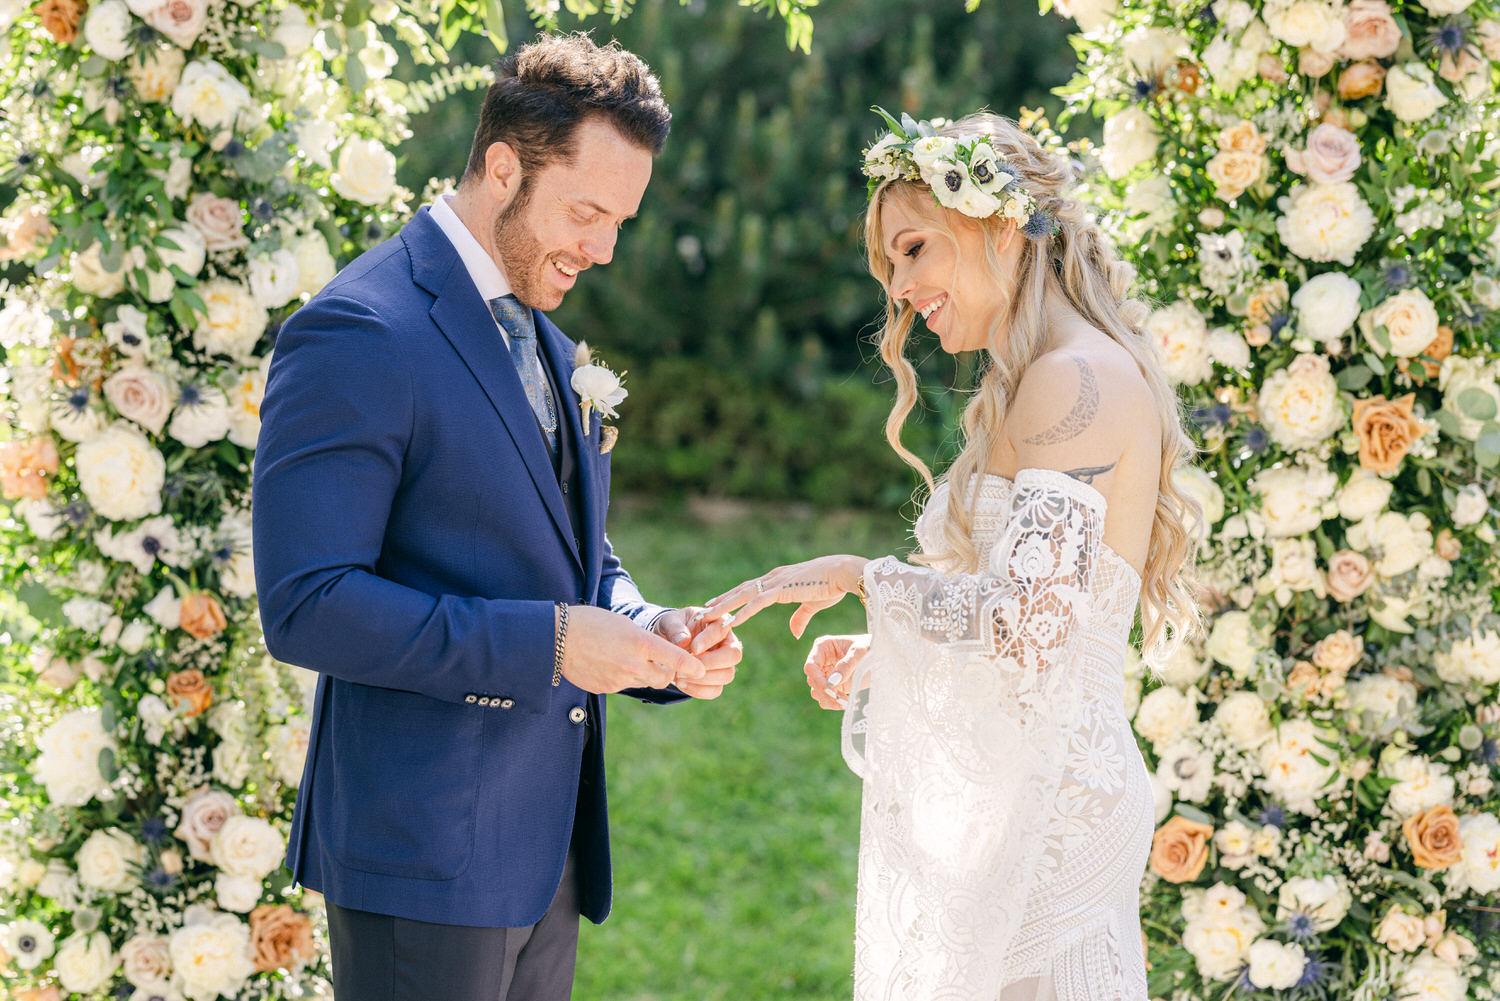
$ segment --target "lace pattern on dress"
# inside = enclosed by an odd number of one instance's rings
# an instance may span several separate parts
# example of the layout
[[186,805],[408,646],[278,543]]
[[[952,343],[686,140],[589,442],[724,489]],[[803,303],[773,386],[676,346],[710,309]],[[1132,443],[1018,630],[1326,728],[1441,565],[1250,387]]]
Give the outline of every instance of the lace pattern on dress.
[[[1068,972],[1028,945],[1038,939],[1028,928],[1048,905],[1045,889],[1061,872],[1073,870],[1070,829],[1089,824],[1072,790],[1079,782],[1125,787],[1127,758],[1078,744],[1098,703],[1091,678],[1115,671],[1115,693],[1130,619],[1117,613],[1126,593],[1132,614],[1139,583],[1132,569],[1103,544],[1105,501],[1094,489],[1054,470],[1026,469],[1015,480],[981,485],[975,540],[986,557],[982,574],[947,573],[884,558],[866,568],[872,646],[855,676],[844,722],[844,757],[864,779],[854,993],[857,1001],[996,1001],[1006,986],[1030,977],[1061,990]],[[1139,824],[1132,820],[1123,884],[1133,891],[1145,862],[1139,851]],[[1103,956],[1119,967],[1118,950],[1088,940],[1074,945],[1094,968]],[[947,500],[935,493],[917,526],[920,541]],[[1088,994],[1082,997],[1144,997],[1143,968],[1139,992]],[[1106,928],[1112,947],[1121,929]],[[1116,694],[1114,717],[1123,717]]]

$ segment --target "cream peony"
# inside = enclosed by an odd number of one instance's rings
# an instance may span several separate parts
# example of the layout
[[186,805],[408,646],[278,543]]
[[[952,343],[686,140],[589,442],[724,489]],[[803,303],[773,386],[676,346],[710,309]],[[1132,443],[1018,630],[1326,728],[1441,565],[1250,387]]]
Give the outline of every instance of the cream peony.
[[39,755],[33,763],[33,770],[37,778],[46,788],[49,800],[57,806],[81,806],[107,789],[108,785],[99,770],[100,751],[116,751],[116,741],[102,728],[102,718],[97,710],[81,709],[67,713],[45,729],[38,738]]
[[1458,821],[1463,854],[1456,871],[1465,885],[1478,894],[1489,895],[1500,891],[1500,819],[1493,814],[1481,814],[1466,815]]
[[1462,973],[1461,968],[1430,953],[1424,953],[1416,957],[1396,982],[1396,996],[1409,1001],[1463,1001],[1468,995],[1469,978]]
[[1266,535],[1272,538],[1302,535],[1317,528],[1330,513],[1325,513],[1325,507],[1339,485],[1336,476],[1328,470],[1304,467],[1279,467],[1260,472],[1250,480],[1250,489],[1259,497],[1261,504],[1259,514],[1264,523]]
[[1340,516],[1349,522],[1357,522],[1374,516],[1385,510],[1394,489],[1392,482],[1369,470],[1357,467],[1348,480],[1339,490],[1335,498]]
[[1212,362],[1207,345],[1208,330],[1203,315],[1187,300],[1179,300],[1166,307],[1153,311],[1143,325],[1143,329],[1156,345],[1166,374],[1175,384],[1192,385],[1205,381],[1212,376]]
[[1439,677],[1450,684],[1469,686],[1484,686],[1500,684],[1500,634],[1491,628],[1458,639],[1447,650],[1434,655],[1433,664]]
[[1287,195],[1280,198],[1277,204],[1282,214],[1276,221],[1278,233],[1289,251],[1306,260],[1319,262],[1336,261],[1351,267],[1355,255],[1374,232],[1375,216],[1351,181],[1327,184],[1296,184]]
[[1266,790],[1289,810],[1308,815],[1318,814],[1317,799],[1335,793],[1344,783],[1337,766],[1337,755],[1324,741],[1331,743],[1333,735],[1307,719],[1293,718],[1283,722],[1277,730],[1274,738],[1261,749],[1260,760]]
[[1213,980],[1225,981],[1233,979],[1243,968],[1252,944],[1265,930],[1265,924],[1243,893],[1220,882],[1211,887],[1196,900],[1185,895],[1182,909],[1186,922],[1181,942],[1193,957],[1199,974]]
[[1267,4],[1262,15],[1268,30],[1274,38],[1296,48],[1309,48],[1320,53],[1332,53],[1344,43],[1346,33],[1341,11],[1337,6],[1318,0],[1279,0]]
[[245,286],[231,279],[217,278],[201,284],[198,290],[208,312],[199,316],[199,325],[193,332],[194,345],[207,353],[226,355],[233,359],[244,360],[251,356],[269,322],[269,313],[258,304]]
[[142,100],[148,102],[163,102],[171,98],[176,89],[187,59],[180,48],[156,45],[128,63],[126,73]]
[[113,520],[138,519],[159,513],[162,505],[161,491],[165,480],[165,460],[142,433],[119,423],[101,430],[80,444],[75,455],[75,464],[81,489],[94,510],[103,517]]
[[1132,105],[1106,120],[1103,130],[1103,146],[1100,153],[1100,162],[1109,178],[1117,180],[1125,177],[1136,167],[1154,158],[1161,136],[1159,129],[1147,111],[1138,105]]
[[329,182],[336,193],[345,198],[367,205],[381,204],[391,196],[396,184],[394,155],[378,140],[352,137],[344,142],[339,154],[335,171]]
[[1264,700],[1252,692],[1241,691],[1230,694],[1221,701],[1213,716],[1214,722],[1236,746],[1245,751],[1253,750],[1264,744],[1274,733],[1268,708]]
[[171,100],[172,111],[187,123],[196,123],[211,131],[232,127],[240,113],[251,104],[250,91],[218,62],[211,60],[196,60],[185,66]]
[[[1419,356],[1437,338],[1439,322],[1435,307],[1426,294],[1419,289],[1404,289],[1362,314],[1359,321],[1361,333],[1377,355],[1384,357],[1388,352],[1398,357],[1409,358]],[[1379,327],[1385,327],[1384,337],[1379,336],[1375,330]]]
[[228,391],[228,440],[239,447],[252,449],[256,447],[261,424],[260,410],[265,390],[267,370],[270,357],[240,371]]
[[[1421,755],[1389,747],[1382,753],[1378,771],[1379,777],[1395,781],[1387,793],[1387,804],[1398,820],[1403,820],[1425,812],[1437,806],[1452,806],[1456,788],[1455,781],[1443,764],[1429,760]],[[1411,689],[1406,695],[1414,699],[1416,690]]]
[[123,0],[104,0],[89,10],[83,26],[84,39],[89,48],[109,61],[123,60],[130,52],[132,20],[130,12]]
[[1432,70],[1424,64],[1408,62],[1390,68],[1385,79],[1385,103],[1395,116],[1403,122],[1419,122],[1428,119],[1439,109],[1448,103],[1448,99],[1434,82]]
[[1320,354],[1301,354],[1287,367],[1271,374],[1263,383],[1257,410],[1271,440],[1289,451],[1314,448],[1344,426],[1346,416],[1341,403],[1338,386],[1331,372],[1328,358]]
[[238,917],[195,904],[185,912],[185,925],[173,931],[169,938],[169,953],[175,973],[174,980],[189,1001],[213,1001],[220,996],[235,997],[254,970],[248,927]]
[[285,854],[286,843],[281,834],[265,819],[240,814],[228,817],[212,839],[209,848],[210,861],[221,869],[232,874],[262,880],[281,864]]
[[100,990],[108,984],[119,964],[118,958],[112,951],[109,936],[101,932],[84,933],[79,932],[64,940],[59,946],[52,963],[60,985],[69,993],[88,994]]
[[1253,986],[1266,990],[1282,990],[1295,986],[1300,979],[1306,964],[1306,954],[1302,947],[1293,943],[1282,943],[1267,939],[1260,939],[1252,944],[1247,955],[1248,962],[1247,977]]
[[165,376],[142,365],[135,364],[122,367],[108,377],[103,384],[103,391],[106,398],[122,416],[154,434],[159,435],[171,411],[174,389]]

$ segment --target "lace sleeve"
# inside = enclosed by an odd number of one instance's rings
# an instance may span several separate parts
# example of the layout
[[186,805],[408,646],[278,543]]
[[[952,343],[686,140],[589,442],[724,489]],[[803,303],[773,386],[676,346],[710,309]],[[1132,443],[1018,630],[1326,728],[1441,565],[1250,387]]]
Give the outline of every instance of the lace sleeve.
[[1029,892],[1061,854],[1049,819],[1058,797],[1069,736],[1083,713],[1074,661],[1090,630],[1094,577],[1099,568],[1106,501],[1094,489],[1058,471],[1026,468],[1016,477],[1001,532],[983,573],[958,576],[885,558],[866,566],[871,646],[855,675],[844,720],[843,749],[850,766],[864,778],[855,997],[996,997],[1014,971],[1009,949],[1022,923]]

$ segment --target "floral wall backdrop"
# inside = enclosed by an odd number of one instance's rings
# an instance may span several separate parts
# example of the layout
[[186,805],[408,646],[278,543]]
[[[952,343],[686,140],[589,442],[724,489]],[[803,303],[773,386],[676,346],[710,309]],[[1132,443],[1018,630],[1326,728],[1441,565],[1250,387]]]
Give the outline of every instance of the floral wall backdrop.
[[1090,197],[1138,267],[1143,289],[1158,304],[1148,323],[1205,444],[1200,466],[1181,475],[1204,509],[1200,571],[1209,631],[1136,688],[1135,727],[1154,774],[1160,825],[1142,897],[1154,998],[1493,999],[1500,990],[1500,803],[1495,783],[1500,754],[1500,563],[1495,554],[1500,395],[1500,282],[1496,192],[1500,157],[1500,21],[1488,0],[1136,0],[1071,0],[1058,9],[1077,21],[1080,70],[1067,92],[1070,108],[1103,120],[1103,142],[1085,175]]
[[0,681],[0,995],[19,999],[301,997],[320,990],[327,972],[309,902],[287,888],[284,839],[308,738],[307,679],[265,656],[255,612],[248,493],[267,361],[280,321],[332,277],[339,263],[395,232],[414,199],[395,185],[393,146],[406,136],[403,86],[389,79],[398,39],[430,58],[421,26],[393,3],[324,5],[213,0],[0,0],[0,157],[3,381],[0,385],[0,540],[4,580]]

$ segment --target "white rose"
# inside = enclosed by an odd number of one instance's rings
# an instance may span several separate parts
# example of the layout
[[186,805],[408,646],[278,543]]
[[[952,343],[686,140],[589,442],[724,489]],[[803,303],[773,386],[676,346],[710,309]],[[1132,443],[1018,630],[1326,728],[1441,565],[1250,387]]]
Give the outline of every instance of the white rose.
[[71,268],[71,282],[80,292],[102,298],[111,298],[124,290],[126,281],[123,252],[115,270],[108,270],[103,263],[101,245],[95,242],[82,252],[73,256]]
[[311,232],[299,238],[293,245],[298,283],[297,295],[313,295],[322,289],[336,274],[337,266],[324,238],[319,232]]
[[170,630],[178,628],[180,621],[180,613],[181,603],[170,584],[162,588],[153,599],[144,606],[143,611],[155,622],[164,629]]
[[283,247],[272,253],[258,255],[249,262],[249,286],[257,304],[269,310],[283,305],[298,295],[300,283],[297,259],[292,250]]
[[297,58],[310,47],[318,30],[311,22],[306,12],[299,6],[292,4],[282,9],[270,40],[282,46],[286,58]]
[[1137,166],[1154,158],[1160,139],[1160,132],[1148,113],[1138,105],[1132,105],[1106,120],[1103,131],[1103,147],[1100,153],[1100,162],[1109,178],[1119,180],[1127,175]]
[[1460,527],[1477,524],[1487,516],[1489,511],[1488,497],[1478,484],[1470,483],[1458,491],[1451,512],[1454,525]]
[[37,779],[46,787],[49,800],[57,806],[81,806],[108,788],[108,784],[99,771],[99,753],[107,749],[112,752],[117,749],[116,741],[102,728],[102,719],[98,710],[76,710],[66,714],[45,729],[38,738],[39,755],[32,766]]
[[1374,934],[1374,939],[1396,953],[1411,952],[1421,948],[1426,939],[1421,917],[1403,912],[1398,905],[1392,904],[1390,908],[1377,927]]
[[25,970],[35,969],[54,954],[55,938],[50,929],[35,920],[22,918],[11,923],[7,929],[3,941],[4,947],[18,968]]
[[[1384,357],[1388,352],[1398,357],[1411,358],[1419,355],[1437,338],[1439,322],[1435,307],[1425,293],[1418,289],[1404,289],[1362,314],[1359,321],[1361,333],[1377,354]],[[1385,326],[1388,346],[1376,338],[1375,328]]]
[[75,464],[81,489],[94,510],[103,517],[113,520],[132,520],[156,514],[161,510],[161,492],[165,478],[165,460],[142,433],[122,424],[115,424],[100,431],[80,444],[75,455]]
[[1170,658],[1152,665],[1157,675],[1167,684],[1185,688],[1195,684],[1206,675],[1212,663],[1203,657],[1188,642],[1177,645]]
[[1500,683],[1500,634],[1493,630],[1484,630],[1459,639],[1446,651],[1434,654],[1433,661],[1438,677],[1451,684],[1486,686]]
[[1427,556],[1432,555],[1434,542],[1428,519],[1420,512],[1407,515],[1388,511],[1350,526],[1346,538],[1350,546],[1361,551],[1378,553],[1373,564],[1376,574],[1387,579],[1416,568]]
[[226,394],[215,385],[185,385],[181,391],[178,407],[167,430],[171,437],[191,448],[199,448],[225,437],[230,429],[229,403]]
[[306,720],[296,719],[272,728],[266,738],[270,752],[273,771],[288,786],[297,787],[301,782],[310,736],[310,730]]
[[86,44],[96,53],[111,61],[123,60],[130,53],[131,19],[130,11],[122,0],[104,0],[88,11],[83,27],[83,33]]
[[1185,38],[1178,33],[1159,27],[1147,26],[1135,28],[1121,37],[1117,45],[1121,54],[1139,77],[1153,78],[1175,63],[1178,58],[1190,54],[1191,47]]
[[1356,253],[1374,232],[1375,216],[1352,181],[1329,184],[1297,184],[1277,204],[1282,214],[1277,220],[1277,229],[1282,241],[1290,252],[1306,260],[1319,262],[1338,261],[1346,266],[1352,265]]
[[1457,867],[1465,885],[1476,893],[1487,895],[1500,891],[1500,819],[1492,814],[1475,814],[1462,817],[1459,822],[1460,837],[1463,845],[1463,855]]
[[1384,510],[1394,490],[1393,484],[1370,471],[1360,468],[1355,470],[1348,481],[1339,491],[1335,498],[1341,517],[1351,522],[1357,522],[1376,515]]
[[240,370],[228,393],[229,440],[232,444],[253,450],[256,446],[261,425],[260,410],[264,394],[269,357],[257,365]]
[[1261,501],[1260,515],[1263,520],[1267,536],[1274,538],[1303,535],[1316,529],[1324,519],[1326,502],[1330,500],[1338,486],[1337,477],[1328,470],[1302,467],[1281,467],[1263,471],[1252,478],[1250,485]]
[[1264,744],[1274,733],[1266,703],[1253,692],[1240,691],[1231,694],[1222,700],[1213,717],[1214,722],[1236,746],[1245,751],[1250,751]]
[[1314,928],[1320,932],[1327,931],[1337,926],[1347,914],[1352,903],[1352,894],[1336,876],[1330,875],[1315,879],[1310,877],[1294,877],[1284,882],[1278,893],[1278,918],[1284,921],[1298,912],[1313,918]]
[[1300,979],[1306,964],[1306,955],[1301,946],[1289,943],[1285,944],[1267,939],[1262,939],[1253,943],[1248,952],[1248,964],[1247,977],[1253,986],[1263,989],[1287,989],[1293,987]]
[[124,366],[109,376],[103,384],[104,395],[120,414],[154,434],[159,435],[171,411],[173,388],[166,377],[142,365],[137,364]]
[[[155,249],[164,268],[177,268],[190,278],[198,276],[205,264],[207,247],[204,238],[197,229],[191,226],[174,226],[161,231],[157,236]],[[174,247],[165,246],[163,242],[170,242]]]
[[1252,671],[1257,653],[1266,646],[1266,637],[1263,630],[1256,629],[1248,612],[1240,610],[1231,610],[1222,614],[1215,620],[1204,648],[1210,657],[1229,668],[1238,677],[1246,677]]
[[1136,731],[1157,746],[1164,746],[1180,738],[1198,722],[1198,711],[1194,698],[1173,687],[1161,687],[1147,694],[1142,700],[1135,718]]
[[1319,53],[1331,53],[1343,44],[1346,34],[1341,10],[1319,0],[1297,0],[1291,3],[1268,3],[1263,14],[1265,23],[1272,36],[1296,48],[1310,48]]
[[169,950],[176,978],[185,996],[193,1001],[212,1001],[220,996],[235,997],[254,970],[248,928],[239,918],[196,904],[186,910],[184,926],[172,932],[169,938]]
[[192,857],[201,861],[211,861],[211,843],[230,818],[238,814],[239,809],[233,797],[221,790],[209,789],[196,794],[183,806],[179,823],[173,834],[186,844]]
[[1178,300],[1169,306],[1153,311],[1143,325],[1143,329],[1156,345],[1166,374],[1175,383],[1193,386],[1212,377],[1212,360],[1208,351],[1206,323],[1201,313],[1187,300]]
[[262,880],[253,877],[233,874],[221,871],[215,878],[216,901],[222,910],[240,913],[248,913],[256,907],[260,900],[263,889]]
[[1338,386],[1331,373],[1328,358],[1322,355],[1301,354],[1287,367],[1271,374],[1263,383],[1257,411],[1271,439],[1289,451],[1314,448],[1336,432],[1344,425],[1346,417],[1341,403]]
[[269,313],[258,304],[245,286],[231,279],[217,278],[199,285],[198,291],[207,308],[207,314],[199,314],[199,324],[193,333],[194,345],[207,353],[227,355],[239,361],[250,357],[269,322]]
[[186,62],[186,57],[180,48],[156,45],[128,63],[126,72],[141,99],[148,102],[165,102],[172,96],[176,89]]
[[1448,100],[1434,82],[1432,70],[1427,66],[1413,62],[1390,67],[1385,79],[1385,104],[1399,120],[1410,123],[1423,121],[1429,118],[1440,108],[1447,104]]
[[1457,784],[1443,764],[1429,760],[1418,754],[1407,752],[1391,747],[1382,753],[1378,771],[1379,777],[1396,780],[1387,793],[1387,804],[1398,819],[1405,819],[1440,805],[1452,806]]
[[344,144],[339,154],[336,169],[330,180],[333,190],[343,197],[367,205],[377,205],[390,198],[395,188],[395,158],[385,146],[377,140],[351,136]]
[[1344,782],[1341,775],[1335,783],[1329,784],[1338,775],[1337,756],[1324,742],[1333,736],[1307,719],[1291,719],[1283,722],[1272,740],[1261,749],[1260,758],[1266,790],[1277,800],[1294,812],[1315,816],[1318,812],[1316,800],[1322,796],[1335,794]]
[[1441,362],[1438,379],[1443,395],[1444,408],[1458,416],[1459,435],[1470,441],[1477,440],[1486,422],[1469,416],[1458,400],[1467,390],[1474,389],[1488,397],[1500,408],[1500,385],[1497,385],[1495,370],[1484,359],[1451,354]]
[[1462,973],[1460,968],[1430,953],[1425,953],[1416,957],[1398,979],[1396,987],[1396,996],[1417,1001],[1463,1001],[1468,995],[1469,978]]
[[268,822],[260,818],[243,815],[236,815],[228,818],[213,838],[209,848],[210,860],[221,869],[232,874],[262,880],[282,864],[285,855],[286,843],[281,834]]
[[1305,282],[1291,298],[1291,304],[1298,312],[1298,329],[1301,335],[1326,343],[1339,340],[1359,317],[1361,288],[1358,282],[1341,272],[1328,272],[1314,277]]
[[249,240],[243,230],[245,220],[238,201],[204,192],[200,192],[193,195],[185,211],[186,221],[198,232],[207,251],[214,252],[238,249],[249,245]]
[[118,958],[112,951],[109,937],[101,932],[88,933],[76,933],[62,942],[53,960],[53,966],[61,986],[69,993],[87,994],[101,989],[108,984],[118,964]]
[[136,934],[125,942],[120,953],[123,965],[122,973],[131,984],[139,988],[148,988],[169,979],[171,974],[171,964],[168,942],[165,936],[149,934]]
[[127,834],[118,828],[96,829],[78,850],[76,857],[77,872],[80,883],[85,886],[113,893],[122,893],[132,888],[137,882],[131,866],[137,866],[144,860],[144,849]]
[[211,60],[195,60],[185,67],[172,98],[172,110],[187,123],[195,123],[212,132],[232,127],[239,113],[251,104],[250,91],[218,62]]

